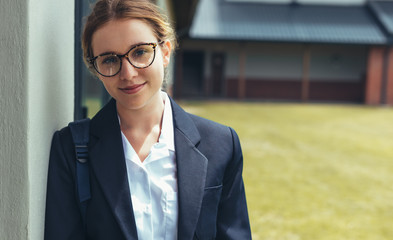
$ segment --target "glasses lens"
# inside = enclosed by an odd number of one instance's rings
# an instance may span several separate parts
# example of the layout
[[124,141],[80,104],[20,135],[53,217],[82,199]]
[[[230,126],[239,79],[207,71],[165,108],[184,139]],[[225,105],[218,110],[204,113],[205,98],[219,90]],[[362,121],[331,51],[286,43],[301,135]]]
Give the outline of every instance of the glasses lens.
[[134,48],[130,53],[129,51],[128,57],[131,62],[135,67],[139,68],[143,68],[147,67],[151,65],[154,59],[155,55],[155,50],[153,45],[141,45]]
[[105,76],[112,76],[116,74],[117,74],[120,69],[120,65],[121,65],[119,57],[115,55],[102,55],[104,56],[99,56],[95,61],[94,63],[97,71],[101,74]]

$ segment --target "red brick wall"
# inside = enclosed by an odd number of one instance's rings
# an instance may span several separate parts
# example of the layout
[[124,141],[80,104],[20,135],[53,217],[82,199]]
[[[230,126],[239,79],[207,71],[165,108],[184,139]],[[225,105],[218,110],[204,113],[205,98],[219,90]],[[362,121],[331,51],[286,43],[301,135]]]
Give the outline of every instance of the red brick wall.
[[[359,103],[364,101],[364,81],[353,82],[349,82],[344,79],[341,81],[310,81],[310,88],[309,101],[330,101],[353,102]],[[252,99],[286,100],[290,100],[301,101],[301,80],[283,80],[285,79],[277,80],[255,79],[246,79],[246,94],[245,98]],[[238,79],[227,79],[226,97],[233,98],[237,98]]]
[[387,78],[385,93],[386,93],[386,104],[391,105],[393,105],[393,48],[390,48],[389,51],[388,59]]
[[310,88],[309,101],[330,101],[349,102],[360,103],[364,102],[364,81],[352,82],[343,80],[341,81],[329,81],[331,82],[325,81],[310,81]]
[[[284,80],[278,81],[260,80],[254,79],[246,79],[245,86],[245,98],[250,99],[288,100],[301,100],[301,81],[286,81]],[[237,98],[238,79],[227,79],[227,97],[233,98]]]
[[383,72],[384,58],[384,47],[371,47],[369,53],[367,69],[366,89],[365,94],[365,103],[371,105],[376,105],[380,104],[381,100],[381,92]]

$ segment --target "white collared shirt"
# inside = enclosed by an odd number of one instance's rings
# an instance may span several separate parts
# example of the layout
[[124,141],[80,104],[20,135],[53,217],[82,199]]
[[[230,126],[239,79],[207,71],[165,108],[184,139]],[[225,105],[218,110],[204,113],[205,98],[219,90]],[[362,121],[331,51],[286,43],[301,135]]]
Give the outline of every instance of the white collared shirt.
[[171,103],[166,93],[165,96],[165,104],[161,132],[158,143],[153,145],[147,158],[142,162],[129,142],[122,132],[123,147],[126,160],[127,171],[132,203],[138,236],[139,240],[173,240],[177,239],[178,206],[177,199],[177,171],[175,158],[174,135]]

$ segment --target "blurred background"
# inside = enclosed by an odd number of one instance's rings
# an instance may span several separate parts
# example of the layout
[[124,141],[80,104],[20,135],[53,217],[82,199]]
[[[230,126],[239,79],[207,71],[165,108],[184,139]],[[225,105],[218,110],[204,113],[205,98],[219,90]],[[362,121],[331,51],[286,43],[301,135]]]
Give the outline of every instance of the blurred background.
[[[177,100],[189,112],[232,126],[239,133],[244,155],[244,178],[254,239],[328,239],[393,239],[393,111],[391,107],[393,103],[393,1],[343,0],[156,0],[164,14],[168,15],[176,28],[179,44],[167,73],[167,92]],[[80,37],[85,16],[89,13],[93,0],[75,1],[76,14],[75,59],[75,118],[92,117],[107,101],[109,97],[100,82],[83,66]]]
[[[167,91],[177,99],[201,98],[206,99],[259,100],[316,102],[333,102],[375,105],[393,105],[393,57],[391,48],[393,29],[393,1],[341,0],[187,0],[156,0],[156,2],[171,19],[178,35],[179,47],[168,70]],[[77,100],[75,111],[76,118],[94,115],[101,105],[106,102],[108,97],[100,83],[88,72],[83,64],[80,46],[80,33],[82,29],[84,16],[88,15],[94,0],[76,1],[76,36],[75,75]]]

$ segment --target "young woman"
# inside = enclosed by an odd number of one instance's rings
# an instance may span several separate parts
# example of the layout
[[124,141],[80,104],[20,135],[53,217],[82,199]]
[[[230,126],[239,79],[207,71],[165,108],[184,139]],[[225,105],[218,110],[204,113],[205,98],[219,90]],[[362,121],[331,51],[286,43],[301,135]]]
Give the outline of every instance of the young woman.
[[161,91],[165,68],[170,62],[171,52],[175,45],[174,34],[170,26],[154,5],[146,0],[99,0],[87,20],[82,41],[86,61],[88,66],[101,80],[112,99],[90,122],[88,151],[91,193],[85,216],[81,213],[76,184],[76,157],[69,126],[57,132],[53,136],[49,167],[46,210],[45,239],[143,239],[147,240],[168,239],[228,239],[245,240],[251,238],[242,174],[243,159],[238,137],[232,129],[205,119],[186,113],[165,93]]

